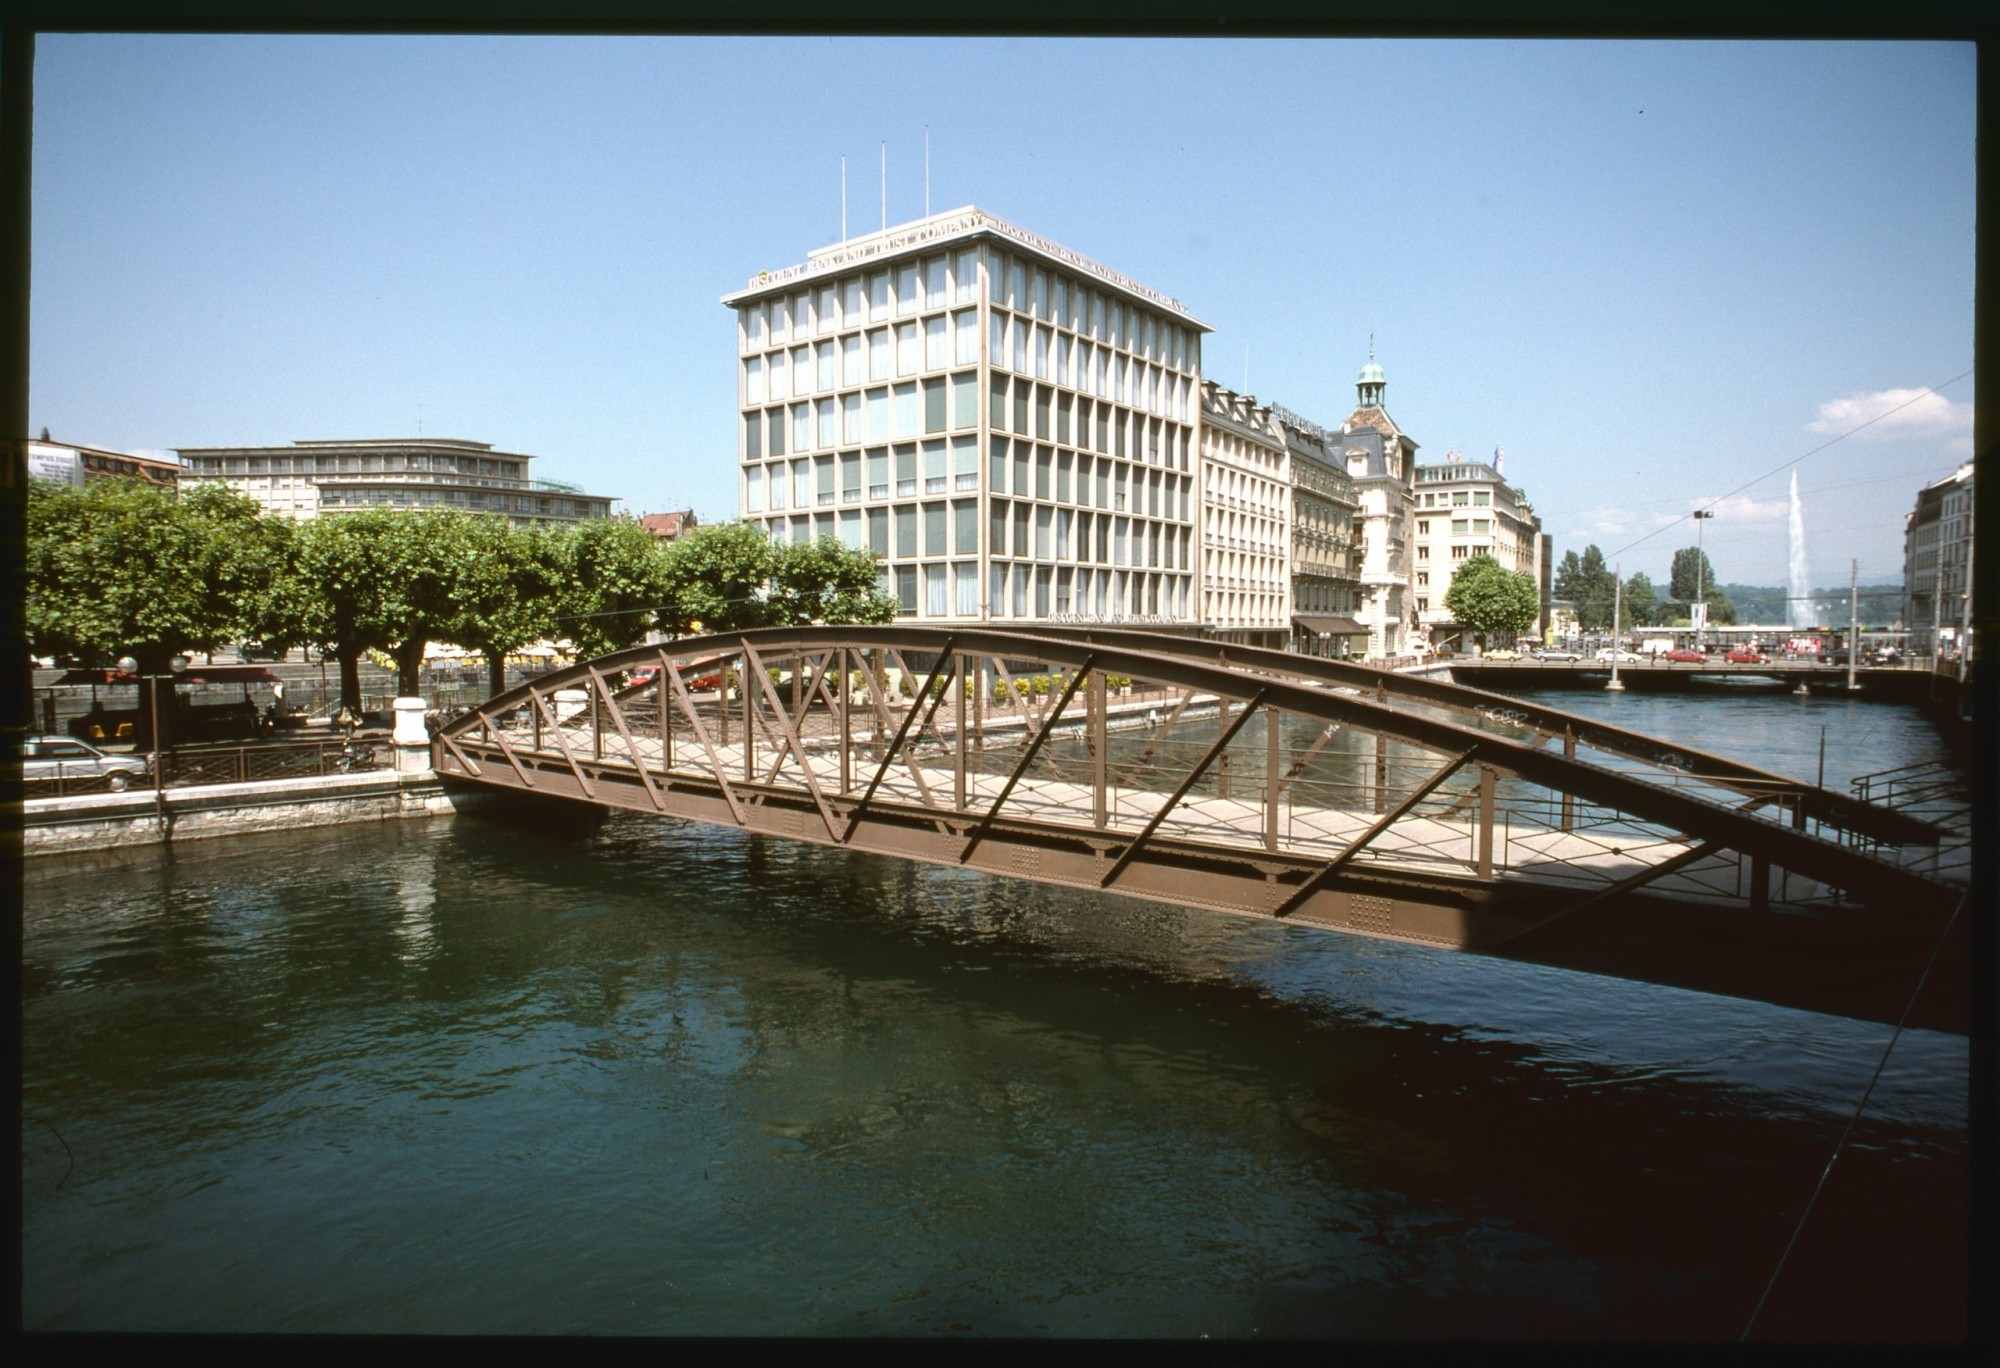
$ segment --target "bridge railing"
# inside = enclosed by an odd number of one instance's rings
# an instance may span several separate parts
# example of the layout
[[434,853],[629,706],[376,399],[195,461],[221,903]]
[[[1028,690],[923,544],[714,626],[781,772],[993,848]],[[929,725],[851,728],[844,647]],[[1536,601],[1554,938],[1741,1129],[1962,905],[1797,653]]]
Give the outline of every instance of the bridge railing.
[[[891,628],[754,632],[632,650],[551,674],[480,706],[440,731],[437,763],[444,772],[658,811],[700,808],[747,827],[783,812],[783,831],[844,844],[867,832],[926,830],[968,854],[989,841],[1067,843],[1123,870],[1165,858],[1233,860],[1254,849],[1271,864],[1269,896],[1301,899],[1345,869],[1426,870],[1481,885],[1512,877],[1601,890],[1643,885],[1701,897],[1726,884],[1746,901],[1831,902],[1895,884],[1886,864],[1823,838],[1827,806],[1798,781],[1707,766],[1660,744],[1582,759],[1573,723],[1557,736],[1547,710],[1515,707],[1491,694],[1475,705],[1446,692],[1386,702],[1387,677],[1376,671],[1325,676],[1326,665],[1232,648],[1225,664],[1182,648],[1137,650],[1120,640],[1060,640],[989,631]],[[635,687],[625,672],[644,666],[653,676]]]

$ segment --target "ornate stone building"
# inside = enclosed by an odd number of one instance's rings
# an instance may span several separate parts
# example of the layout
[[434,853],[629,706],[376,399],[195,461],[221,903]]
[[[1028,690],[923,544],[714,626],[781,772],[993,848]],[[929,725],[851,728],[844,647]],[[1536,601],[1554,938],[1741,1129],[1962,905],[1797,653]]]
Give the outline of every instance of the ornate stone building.
[[1357,379],[1357,405],[1334,440],[1359,499],[1360,537],[1359,572],[1361,600],[1359,618],[1368,631],[1366,657],[1376,660],[1408,654],[1413,639],[1412,566],[1410,551],[1416,442],[1404,435],[1384,407],[1385,375],[1375,360],[1371,344],[1369,360]]
[[1290,458],[1293,523],[1290,564],[1292,649],[1305,653],[1342,659],[1363,653],[1368,630],[1356,617],[1361,601],[1357,534],[1360,506],[1352,480],[1336,453],[1339,436],[1287,409],[1275,408]]

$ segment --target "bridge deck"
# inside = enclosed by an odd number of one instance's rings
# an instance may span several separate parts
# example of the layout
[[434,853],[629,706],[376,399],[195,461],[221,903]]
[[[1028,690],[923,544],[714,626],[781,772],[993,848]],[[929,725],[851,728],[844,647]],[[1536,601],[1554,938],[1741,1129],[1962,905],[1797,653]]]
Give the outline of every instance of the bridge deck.
[[[1405,680],[1394,703],[1279,660],[1220,661],[1109,642],[879,628],[758,633],[625,652],[505,694],[442,732],[435,761],[441,772],[529,793],[720,823],[786,837],[1428,944],[1462,948],[1886,1017],[1959,894],[1936,877],[1937,839],[1884,847],[1880,835],[1928,830],[1779,777],[1580,723],[1463,700],[1448,684]],[[622,668],[656,664],[660,676],[638,689],[618,687]],[[695,693],[720,660],[731,672],[722,692]],[[1046,669],[1034,692],[1016,676]]]

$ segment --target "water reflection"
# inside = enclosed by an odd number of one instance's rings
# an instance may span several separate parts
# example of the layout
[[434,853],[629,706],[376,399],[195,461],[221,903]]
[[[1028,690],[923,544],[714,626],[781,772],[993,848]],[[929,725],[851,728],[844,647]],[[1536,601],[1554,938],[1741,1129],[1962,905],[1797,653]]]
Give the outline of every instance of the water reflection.
[[[889,1334],[1733,1337],[1750,1310],[1887,1035],[1885,1029],[1658,988],[1456,956],[673,824],[618,818],[587,838],[553,838],[466,821],[234,843],[100,876],[74,867],[30,877],[23,954],[23,1316],[33,1328]],[[1949,1317],[1963,1249],[1938,1214],[1964,1211],[1964,1042],[1922,1034],[1905,1041],[1769,1324],[1779,1331],[1930,1328]]]

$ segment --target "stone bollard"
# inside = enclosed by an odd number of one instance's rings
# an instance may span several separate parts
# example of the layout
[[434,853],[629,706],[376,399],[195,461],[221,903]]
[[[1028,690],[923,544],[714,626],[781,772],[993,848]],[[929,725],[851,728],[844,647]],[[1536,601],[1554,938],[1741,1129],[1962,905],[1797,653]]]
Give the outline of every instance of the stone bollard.
[[391,739],[394,755],[394,768],[399,773],[418,773],[431,769],[430,739],[425,724],[426,703],[422,697],[406,696],[393,699],[394,722]]

